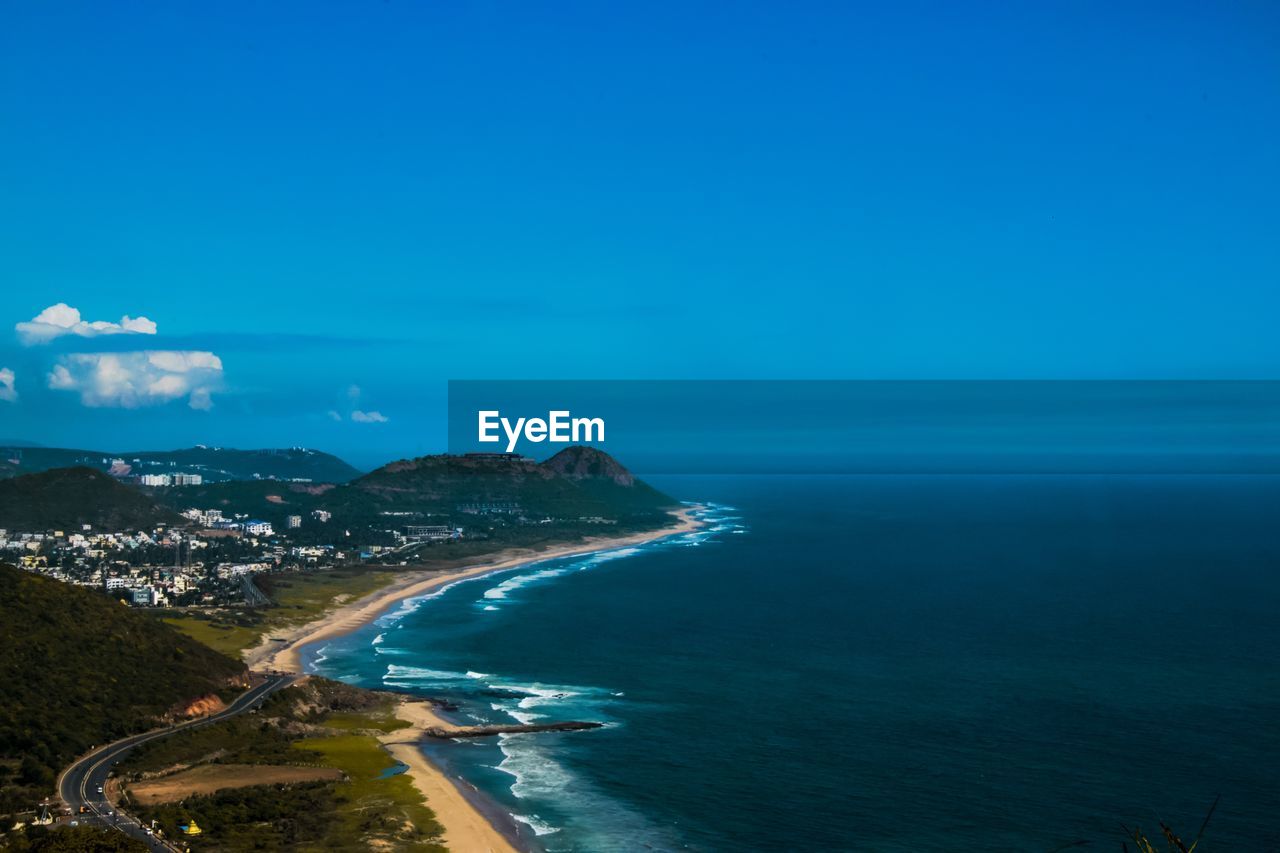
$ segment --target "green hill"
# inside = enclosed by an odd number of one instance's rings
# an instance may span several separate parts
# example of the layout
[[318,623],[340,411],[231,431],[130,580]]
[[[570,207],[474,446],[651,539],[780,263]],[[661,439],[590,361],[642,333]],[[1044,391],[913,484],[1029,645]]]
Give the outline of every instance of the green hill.
[[51,793],[57,772],[76,756],[93,746],[145,729],[193,699],[228,689],[243,673],[243,665],[190,639],[165,624],[131,610],[99,593],[30,574],[0,563],[0,743],[0,815],[31,806],[37,799]]
[[222,509],[225,514],[242,513],[268,521],[283,529],[286,515],[294,514],[307,515],[311,510],[324,507],[326,497],[346,487],[329,484],[315,484],[272,481],[228,481],[197,486],[166,487],[145,490],[161,504],[178,511],[191,508]]
[[135,488],[122,484],[103,472],[86,466],[51,470],[0,481],[0,528],[11,531],[36,532],[54,529],[79,530],[84,523],[103,531],[124,531],[151,530],[158,524],[187,524],[186,520]]
[[587,446],[573,446],[561,451],[542,463],[540,467],[574,483],[578,489],[579,499],[597,504],[602,510],[598,513],[582,513],[609,515],[647,514],[669,509],[677,504],[675,500],[638,479],[614,458],[603,451]]
[[207,481],[270,479],[343,483],[359,476],[361,472],[337,457],[320,451],[302,448],[244,450],[203,446],[165,451],[106,451],[0,444],[0,478],[64,467],[83,466],[132,475],[184,472],[200,474]]
[[599,516],[622,520],[665,517],[664,510],[677,502],[637,479],[612,457],[591,447],[571,447],[542,463],[520,458],[505,458],[486,455],[458,456],[429,456],[390,463],[334,492],[327,501],[351,514],[390,511],[413,511],[432,515],[455,516],[463,506],[513,504],[529,518],[546,517],[566,519]]
[[526,517],[570,520],[598,516],[638,525],[667,521],[666,509],[678,502],[639,480],[608,454],[590,447],[570,447],[543,463],[512,457],[437,455],[393,462],[344,485],[261,482],[231,482],[153,490],[157,500],[179,511],[188,507],[214,508],[253,515],[282,527],[286,516],[321,509],[334,513],[335,525],[388,524],[386,513],[413,513],[426,517],[460,519],[468,516],[463,508],[484,505],[513,505]]

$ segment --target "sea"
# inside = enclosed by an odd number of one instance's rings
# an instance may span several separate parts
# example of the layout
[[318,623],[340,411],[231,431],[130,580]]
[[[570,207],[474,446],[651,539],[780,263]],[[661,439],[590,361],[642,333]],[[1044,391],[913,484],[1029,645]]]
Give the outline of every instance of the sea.
[[1163,850],[1162,821],[1190,844],[1215,805],[1198,852],[1280,850],[1280,476],[971,475],[653,477],[665,492],[702,506],[703,530],[649,544],[539,563],[465,582],[405,602],[362,630],[307,649],[307,667],[329,677],[451,702],[459,723],[598,721],[605,727],[588,731],[510,735],[421,747],[530,849],[552,851],[902,851],[1120,849],[1128,831],[1141,830]]

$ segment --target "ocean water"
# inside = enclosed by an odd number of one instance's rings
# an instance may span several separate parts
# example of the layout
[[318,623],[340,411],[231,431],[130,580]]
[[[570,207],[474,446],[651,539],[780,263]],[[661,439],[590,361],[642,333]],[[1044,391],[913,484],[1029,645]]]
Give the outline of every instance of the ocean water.
[[1250,851],[1280,846],[1280,477],[919,476],[801,477],[664,477],[655,484],[684,499],[710,503],[705,531],[655,544],[542,564],[468,582],[408,603],[363,630],[310,651],[311,666],[331,677],[455,701],[459,721],[597,720],[605,729],[428,745],[429,754],[474,785],[491,807],[509,815],[531,847],[553,851],[672,850],[1050,851],[1081,840],[1091,849],[1119,850],[1121,822],[1158,833],[1160,820],[1193,837],[1215,796],[1222,795],[1201,850]]

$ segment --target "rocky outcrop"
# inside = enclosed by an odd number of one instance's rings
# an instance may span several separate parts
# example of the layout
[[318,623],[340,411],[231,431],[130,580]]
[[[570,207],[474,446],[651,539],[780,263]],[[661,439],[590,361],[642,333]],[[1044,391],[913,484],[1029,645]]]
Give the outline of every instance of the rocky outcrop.
[[503,734],[574,731],[601,728],[603,724],[596,722],[574,721],[556,723],[466,726],[446,727],[428,727],[423,731],[427,736],[440,739],[469,738],[492,736]]
[[205,716],[225,710],[226,704],[215,694],[208,694],[176,708],[172,716],[178,719],[186,719]]
[[627,487],[634,486],[635,476],[610,455],[593,447],[580,445],[566,448],[541,464],[543,468],[571,480],[600,479],[609,480],[618,485]]

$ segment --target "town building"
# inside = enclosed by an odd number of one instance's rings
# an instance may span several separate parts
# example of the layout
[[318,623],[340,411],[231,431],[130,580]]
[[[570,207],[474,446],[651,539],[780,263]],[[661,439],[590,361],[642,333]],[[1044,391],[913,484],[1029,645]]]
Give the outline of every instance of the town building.
[[422,541],[438,541],[459,538],[462,530],[442,525],[410,525],[405,527],[405,537],[411,540]]
[[150,586],[145,586],[133,590],[131,598],[133,605],[146,607],[155,606],[159,603],[159,597],[155,589]]
[[180,513],[185,517],[198,523],[205,527],[213,527],[216,523],[224,520],[222,511],[218,509],[206,509],[190,508]]
[[203,481],[202,475],[191,473],[175,473],[171,474],[143,474],[138,477],[138,481],[142,486],[157,487],[202,485]]
[[488,502],[462,503],[456,505],[457,511],[468,514],[478,515],[501,514],[518,514],[521,510],[519,503],[508,501],[492,501]]

